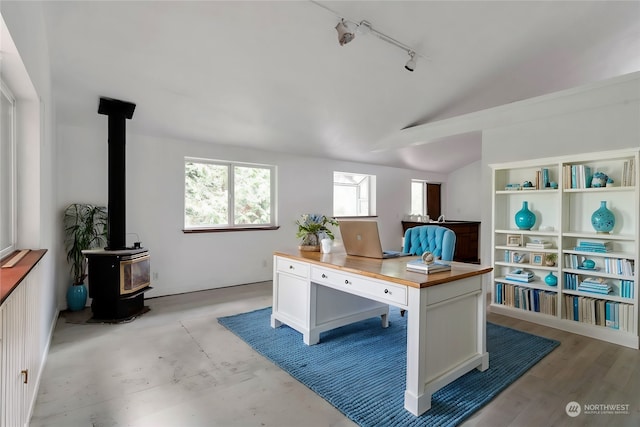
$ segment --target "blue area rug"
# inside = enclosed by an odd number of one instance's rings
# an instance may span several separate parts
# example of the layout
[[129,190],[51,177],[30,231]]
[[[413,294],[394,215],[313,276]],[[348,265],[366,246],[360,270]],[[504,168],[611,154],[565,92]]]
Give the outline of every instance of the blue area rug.
[[406,317],[401,317],[397,309],[392,308],[390,314],[390,328],[382,329],[378,317],[322,333],[319,344],[310,346],[304,344],[300,333],[286,326],[275,329],[270,327],[271,306],[257,311],[219,318],[219,322],[246,342],[254,349],[325,399],[360,426],[453,426],[459,424],[483,406],[555,348],[559,342],[487,322],[487,347],[490,354],[490,368],[484,372],[473,370],[435,393],[432,397],[432,408],[418,418],[404,409],[404,398],[406,367]]

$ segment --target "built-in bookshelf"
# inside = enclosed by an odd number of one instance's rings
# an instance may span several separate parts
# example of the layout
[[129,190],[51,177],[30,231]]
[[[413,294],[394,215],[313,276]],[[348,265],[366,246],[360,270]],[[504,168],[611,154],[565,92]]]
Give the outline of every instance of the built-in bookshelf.
[[[492,295],[490,311],[639,349],[639,300],[638,296],[640,239],[640,201],[638,164],[640,149],[628,149],[491,165],[494,189],[492,197]],[[615,225],[609,233],[597,232],[591,222],[592,215],[603,203],[615,216]],[[535,224],[528,230],[518,229],[514,217],[525,205],[536,215]]]

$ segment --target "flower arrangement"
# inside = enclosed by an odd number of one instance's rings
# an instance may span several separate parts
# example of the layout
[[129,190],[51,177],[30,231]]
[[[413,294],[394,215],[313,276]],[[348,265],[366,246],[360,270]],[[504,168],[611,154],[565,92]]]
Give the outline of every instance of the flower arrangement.
[[334,236],[332,232],[328,227],[329,225],[337,227],[338,223],[334,218],[329,218],[324,215],[316,214],[304,214],[296,223],[298,226],[297,237],[302,239],[301,246],[309,246],[314,247],[318,246],[322,238],[329,238],[333,240]]

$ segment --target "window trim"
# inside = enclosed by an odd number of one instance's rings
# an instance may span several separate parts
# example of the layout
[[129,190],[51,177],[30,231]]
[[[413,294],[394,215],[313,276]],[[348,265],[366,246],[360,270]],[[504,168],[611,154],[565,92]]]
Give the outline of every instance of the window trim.
[[[17,112],[16,99],[12,92],[2,79],[0,82],[0,90],[5,97],[10,101],[12,113],[11,118],[11,137],[10,145],[11,153],[10,166],[11,170],[9,179],[11,180],[9,201],[10,205],[10,234],[10,245],[5,248],[0,248],[0,258],[4,258],[14,252],[17,246],[17,147],[16,134]],[[0,175],[0,181],[3,179]]]
[[[205,164],[222,165],[227,167],[228,178],[227,217],[227,224],[218,226],[208,225],[186,227],[186,186],[182,187],[185,191],[183,194],[183,233],[205,233],[218,232],[241,231],[268,230],[274,230],[279,228],[277,220],[277,166],[273,165],[256,163],[231,161],[227,160],[202,158],[185,156],[183,166],[183,178],[186,179],[186,165],[188,162]],[[261,168],[270,170],[270,187],[271,193],[270,214],[271,222],[268,224],[235,224],[235,167]]]

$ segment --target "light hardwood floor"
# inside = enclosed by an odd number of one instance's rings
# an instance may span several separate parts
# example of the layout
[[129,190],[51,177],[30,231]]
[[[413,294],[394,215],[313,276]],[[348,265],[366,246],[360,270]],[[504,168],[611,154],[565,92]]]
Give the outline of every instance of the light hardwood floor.
[[[118,426],[153,427],[247,426],[329,426],[343,427],[355,425],[324,400],[252,350],[240,340],[216,322],[218,317],[271,306],[271,281],[253,284],[146,300],[152,310],[129,324],[113,325],[69,323],[61,316],[56,327],[31,422],[32,427]],[[561,345],[463,424],[466,426],[640,426],[640,351],[634,350],[502,316],[489,314],[488,321],[558,340]],[[610,404],[629,405],[628,415],[581,414],[573,419],[566,414],[565,407],[570,401],[599,405]]]

